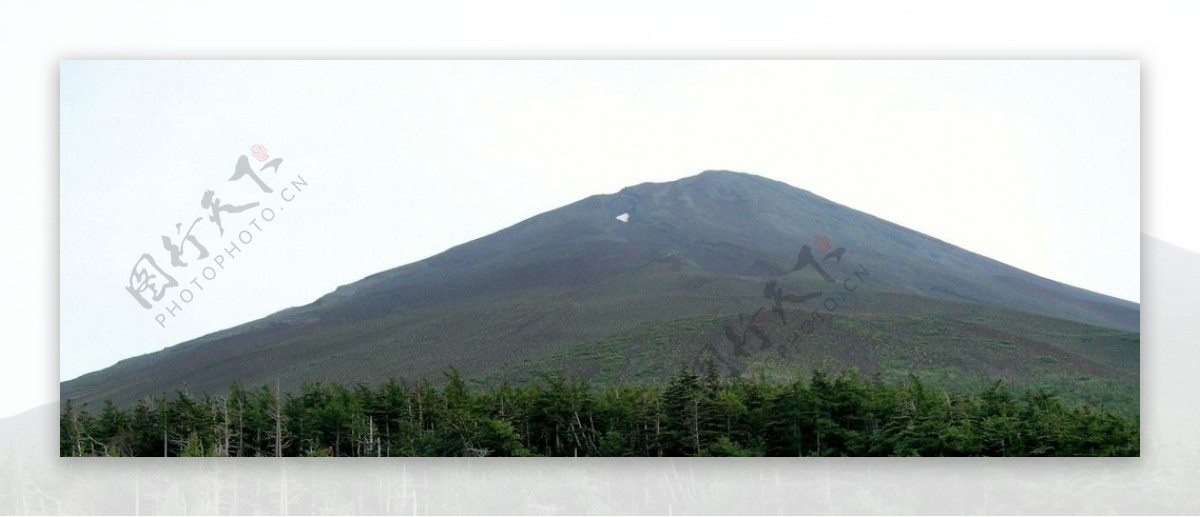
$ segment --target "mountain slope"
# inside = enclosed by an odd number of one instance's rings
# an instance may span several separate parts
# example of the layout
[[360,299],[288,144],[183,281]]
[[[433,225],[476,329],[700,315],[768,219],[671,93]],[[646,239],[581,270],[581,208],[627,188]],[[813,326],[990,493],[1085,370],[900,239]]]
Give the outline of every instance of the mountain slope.
[[[689,352],[655,355],[648,360],[665,363],[687,359],[706,345],[732,359],[722,329],[729,324],[744,334],[748,323],[734,318],[768,307],[748,325],[761,325],[768,340],[779,343],[795,332],[803,311],[818,311],[834,297],[832,313],[844,322],[889,315],[899,318],[871,331],[912,337],[930,311],[939,311],[946,326],[981,318],[983,330],[962,332],[965,346],[987,340],[1026,318],[1053,320],[1041,334],[1008,338],[1018,349],[1010,363],[1050,356],[1065,376],[1085,371],[1111,379],[1136,379],[1139,305],[1041,278],[776,181],[741,173],[711,171],[673,182],[632,186],[615,194],[592,196],[429,258],[371,276],[340,288],[310,304],[121,363],[62,384],[62,399],[131,401],[143,395],[183,388],[219,394],[234,380],[253,385],[279,380],[287,387],[311,380],[376,381],[389,377],[433,377],[451,365],[469,376],[501,376],[519,363],[538,362],[646,327],[660,327]],[[803,303],[783,303],[782,315],[772,312],[763,287],[771,279],[787,294],[824,293]],[[965,360],[932,358],[927,366],[991,375],[1005,368],[977,370]],[[835,282],[825,282],[812,265],[792,272],[798,253],[811,253]],[[890,361],[879,352],[863,351],[864,360],[848,363],[869,370]],[[834,258],[808,246],[816,235],[827,236],[833,249],[845,248]],[[1081,335],[1107,333],[1115,337],[1103,346],[1086,346]],[[793,358],[811,365],[815,352]],[[678,326],[697,317],[708,323]],[[637,372],[663,365],[633,365]],[[864,289],[850,292],[848,280]],[[750,358],[745,353],[737,356],[738,365]],[[847,343],[865,343],[861,335]]]

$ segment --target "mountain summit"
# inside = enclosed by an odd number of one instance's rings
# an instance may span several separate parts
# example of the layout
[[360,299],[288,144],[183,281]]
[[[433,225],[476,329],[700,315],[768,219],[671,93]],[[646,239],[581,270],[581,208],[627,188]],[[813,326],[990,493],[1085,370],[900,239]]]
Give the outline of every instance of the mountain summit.
[[[219,394],[235,380],[249,386],[280,381],[288,387],[311,381],[375,382],[389,377],[432,378],[448,367],[480,379],[517,378],[539,370],[568,369],[600,379],[654,377],[708,348],[736,374],[763,362],[766,348],[791,339],[793,352],[778,351],[778,359],[801,365],[820,361],[864,369],[949,368],[964,374],[1041,375],[1052,362],[1065,375],[1083,372],[1113,379],[1136,379],[1139,305],[1042,278],[784,184],[755,175],[725,171],[708,171],[673,182],[632,185],[614,194],[592,196],[427,258],[337,288],[315,302],[118,364],[62,384],[62,400],[130,402],[140,397],[184,388]],[[830,330],[798,338],[797,321],[823,310]],[[747,337],[753,331],[763,335],[752,347]]]

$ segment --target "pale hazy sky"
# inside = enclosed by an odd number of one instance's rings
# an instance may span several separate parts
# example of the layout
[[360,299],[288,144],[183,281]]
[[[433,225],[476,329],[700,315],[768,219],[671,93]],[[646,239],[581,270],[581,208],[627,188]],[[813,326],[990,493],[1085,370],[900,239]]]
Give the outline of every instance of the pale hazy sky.
[[[354,62],[67,62],[61,66],[61,380],[313,300],[363,276],[424,258],[572,201],[647,181],[669,181],[710,169],[738,170],[776,179],[1036,274],[1120,298],[1140,301],[1139,67],[1137,61],[933,62],[552,62]],[[225,203],[263,202],[254,211],[224,215],[224,238],[205,220],[192,233],[216,256],[262,206],[285,207],[210,281],[163,327],[124,290],[132,266],[146,252],[185,285],[211,257],[174,270],[160,237],[207,214],[199,199],[210,188]],[[256,143],[284,160],[277,175],[260,173],[276,192],[266,196],[247,180],[228,182],[237,159]],[[276,196],[299,173],[309,185],[286,206]]]

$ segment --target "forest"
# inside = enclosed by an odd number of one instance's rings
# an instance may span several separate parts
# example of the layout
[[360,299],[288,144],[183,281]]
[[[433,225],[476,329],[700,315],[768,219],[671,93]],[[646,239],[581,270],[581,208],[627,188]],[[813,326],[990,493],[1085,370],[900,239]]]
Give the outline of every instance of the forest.
[[376,386],[309,383],[296,392],[282,392],[277,385],[248,389],[235,383],[224,397],[196,396],[180,390],[172,396],[149,397],[126,409],[107,403],[97,409],[63,402],[60,418],[60,455],[67,456],[475,456],[1139,456],[1139,419],[1064,400],[1048,389],[1016,392],[1000,380],[978,390],[949,390],[930,385],[914,375],[899,383],[850,371],[831,374],[819,371],[784,382],[719,376],[711,366],[705,370],[682,367],[666,383],[593,385],[582,379],[544,374],[539,380],[518,386],[473,387],[452,369],[441,382],[389,380]]

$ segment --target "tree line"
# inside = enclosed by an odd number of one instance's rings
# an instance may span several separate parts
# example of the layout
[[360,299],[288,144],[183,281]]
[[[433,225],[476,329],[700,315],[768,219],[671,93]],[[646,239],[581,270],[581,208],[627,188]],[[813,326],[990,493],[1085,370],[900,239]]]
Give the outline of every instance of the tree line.
[[390,380],[377,386],[310,383],[293,393],[283,393],[277,385],[248,389],[234,383],[227,395],[197,397],[184,392],[145,399],[126,409],[107,402],[95,413],[68,400],[62,406],[60,424],[61,456],[1137,456],[1139,452],[1139,419],[1062,401],[1054,392],[1042,390],[1013,391],[1001,381],[974,391],[952,391],[928,385],[917,377],[891,383],[851,371],[830,375],[819,371],[786,383],[743,378],[722,379],[711,367],[700,373],[683,367],[665,383],[594,386],[582,379],[549,374],[529,384],[473,389],[452,369],[441,383]]

